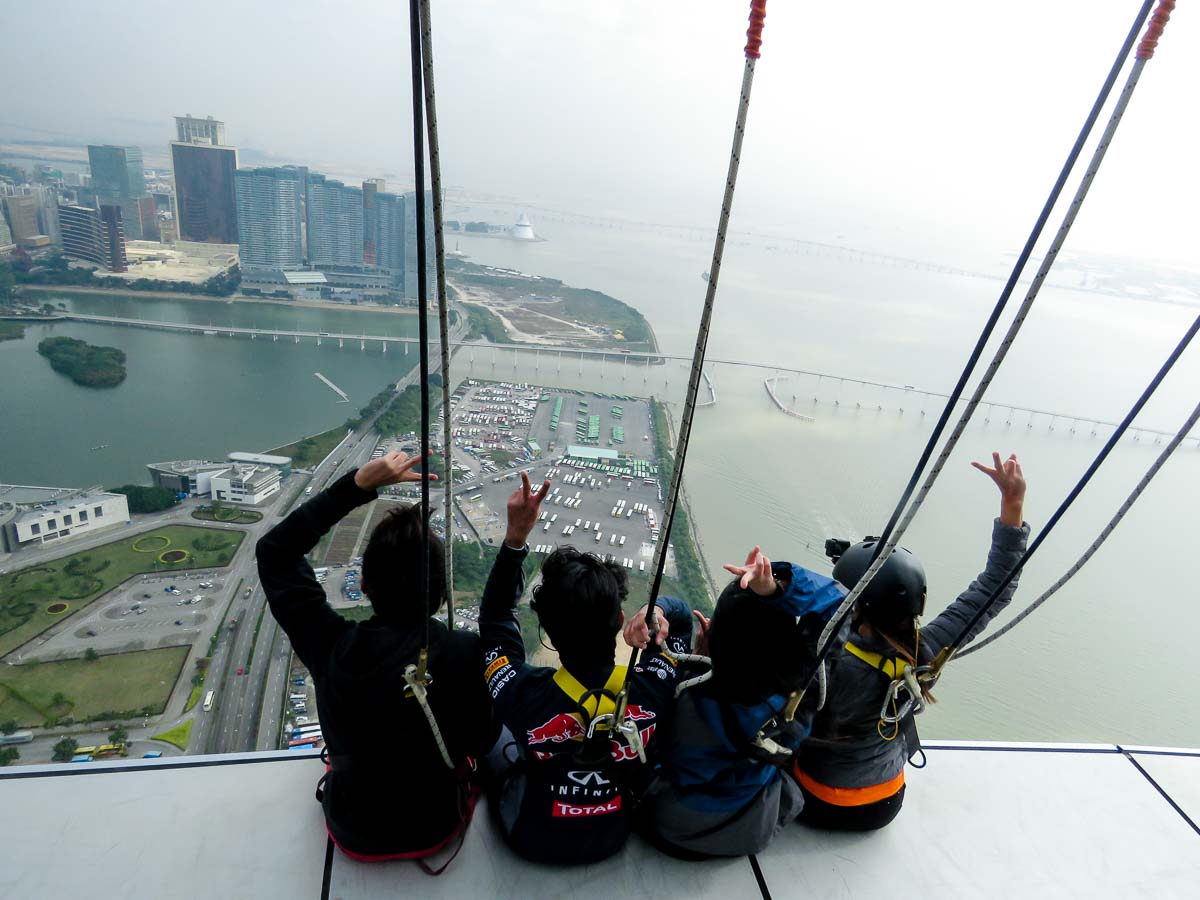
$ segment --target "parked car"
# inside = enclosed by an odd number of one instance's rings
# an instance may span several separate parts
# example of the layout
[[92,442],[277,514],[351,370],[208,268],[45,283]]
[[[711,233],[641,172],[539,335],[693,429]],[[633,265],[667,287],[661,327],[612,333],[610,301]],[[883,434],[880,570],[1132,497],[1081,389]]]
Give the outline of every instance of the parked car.
[[237,675],[240,676],[244,674],[244,667],[239,667],[237,670]]
[[148,593],[143,593],[143,599],[151,599],[152,594]]
[[181,626],[184,624],[182,620],[177,619],[173,623],[177,626]]

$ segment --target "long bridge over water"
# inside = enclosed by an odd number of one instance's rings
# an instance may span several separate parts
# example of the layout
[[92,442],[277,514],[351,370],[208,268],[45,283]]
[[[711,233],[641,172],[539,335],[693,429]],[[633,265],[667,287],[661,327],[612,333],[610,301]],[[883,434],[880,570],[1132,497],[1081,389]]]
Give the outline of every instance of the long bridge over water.
[[[798,408],[800,387],[792,395],[793,406],[781,398],[780,384],[796,377],[816,379],[813,385],[804,388],[806,398],[811,396],[814,407],[821,402],[820,391],[846,385],[877,389],[878,394],[872,401],[835,399],[823,401],[832,406],[885,410],[924,416],[926,402],[948,400],[947,393],[805,369],[709,356],[705,362],[711,366],[730,366],[767,371],[763,384],[773,404],[784,413],[801,420],[814,421],[813,415]],[[226,325],[200,324],[105,316],[63,311],[57,318],[87,323],[163,330],[203,335],[291,341],[297,344],[308,341],[320,346],[335,342],[339,348],[357,343],[361,351],[377,343],[385,354],[389,347],[402,347],[405,354],[411,345],[419,344],[419,337],[288,330]],[[473,365],[475,352],[489,352],[494,366],[497,351],[513,351],[515,367],[517,353],[533,355],[535,368],[540,368],[542,358],[555,362],[560,372],[563,358],[578,360],[581,374],[583,359],[599,359],[603,365],[620,363],[623,377],[630,360],[641,366],[662,365],[669,361],[691,362],[691,356],[615,349],[595,349],[452,340],[450,346],[469,350]],[[1115,422],[1004,402],[984,400],[977,413],[987,425],[994,415],[1007,426],[1046,427],[1052,432],[1060,428],[1071,435],[1085,429],[1093,437],[1102,429],[1115,429]],[[1174,432],[1138,427],[1129,430],[1130,440],[1138,443],[1144,438],[1159,444]],[[716,406],[716,389],[707,371],[703,381],[709,396],[700,406]],[[1191,437],[1187,440],[1200,448],[1200,437]]]

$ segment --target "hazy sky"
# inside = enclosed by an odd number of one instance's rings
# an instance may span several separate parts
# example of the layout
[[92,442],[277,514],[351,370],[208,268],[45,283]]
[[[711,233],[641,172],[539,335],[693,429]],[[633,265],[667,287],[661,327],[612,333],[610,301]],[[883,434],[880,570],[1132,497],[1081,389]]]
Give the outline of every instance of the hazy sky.
[[[1016,249],[1023,239],[1140,4],[1135,0],[1008,0],[1004,3],[872,0],[832,4],[771,0],[744,153],[734,225],[929,257]],[[746,0],[657,2],[625,0],[457,0],[435,4],[434,32],[444,171],[449,185],[576,211],[711,226],[718,210],[743,60]],[[135,143],[160,150],[172,136],[171,116],[188,112],[224,119],[232,143],[322,167],[405,174],[411,170],[407,4],[394,2],[184,0],[180,2],[45,0],[5,8],[0,141],[65,135],[82,140]],[[1194,92],[1200,81],[1200,19],[1194,7],[1181,3],[1145,75],[1075,233],[1070,247],[1197,264],[1200,129]]]

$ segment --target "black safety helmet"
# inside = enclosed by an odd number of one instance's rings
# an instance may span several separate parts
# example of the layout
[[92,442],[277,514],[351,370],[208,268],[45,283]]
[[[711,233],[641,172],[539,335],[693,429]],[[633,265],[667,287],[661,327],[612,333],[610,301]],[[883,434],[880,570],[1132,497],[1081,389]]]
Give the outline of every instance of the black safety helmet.
[[[888,558],[859,598],[859,608],[871,619],[885,621],[920,616],[924,610],[927,588],[925,571],[919,559],[905,548],[898,547]],[[845,548],[835,560],[832,577],[851,591],[871,564],[879,538],[869,537],[863,541]]]

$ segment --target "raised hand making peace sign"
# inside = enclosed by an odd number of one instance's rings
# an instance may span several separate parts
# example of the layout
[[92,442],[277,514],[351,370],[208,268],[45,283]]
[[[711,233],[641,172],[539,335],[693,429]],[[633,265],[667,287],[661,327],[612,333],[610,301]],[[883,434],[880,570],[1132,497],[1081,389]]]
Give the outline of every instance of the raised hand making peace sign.
[[550,479],[546,479],[537,491],[531,490],[531,484],[527,472],[521,472],[521,486],[510,495],[507,504],[507,517],[508,521],[505,544],[514,549],[520,549],[524,547],[533,528],[537,523],[541,505],[549,492],[551,484]]

